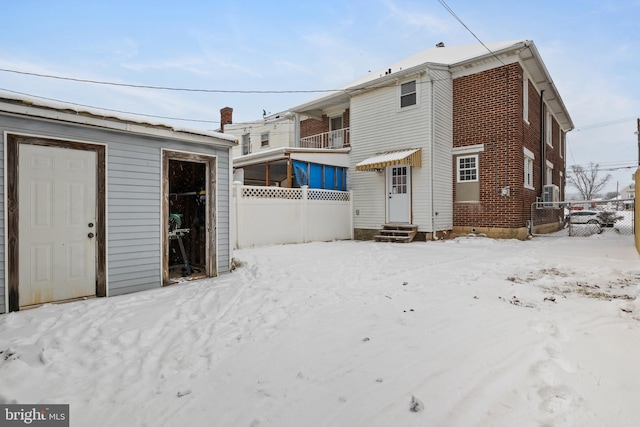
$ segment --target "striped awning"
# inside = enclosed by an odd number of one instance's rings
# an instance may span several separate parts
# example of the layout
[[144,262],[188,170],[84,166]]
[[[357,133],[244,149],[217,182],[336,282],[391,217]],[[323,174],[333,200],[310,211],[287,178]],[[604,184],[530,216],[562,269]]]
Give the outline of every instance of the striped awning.
[[405,165],[417,167],[422,167],[422,155],[421,148],[417,149],[409,149],[385,152],[376,154],[357,164],[354,168],[358,171],[370,171],[396,165]]

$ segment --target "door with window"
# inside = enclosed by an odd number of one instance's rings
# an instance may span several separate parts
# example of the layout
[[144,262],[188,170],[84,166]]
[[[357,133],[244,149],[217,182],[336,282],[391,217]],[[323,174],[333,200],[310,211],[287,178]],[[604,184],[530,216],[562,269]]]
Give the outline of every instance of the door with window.
[[388,222],[393,223],[411,223],[411,182],[410,167],[405,165],[403,166],[393,166],[387,167],[388,218]]

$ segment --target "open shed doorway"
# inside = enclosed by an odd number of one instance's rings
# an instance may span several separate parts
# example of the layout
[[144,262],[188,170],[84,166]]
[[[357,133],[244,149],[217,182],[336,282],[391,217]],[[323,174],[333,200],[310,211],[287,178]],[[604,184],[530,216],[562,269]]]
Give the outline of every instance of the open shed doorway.
[[215,253],[215,157],[193,154],[165,151],[163,159],[165,175],[163,216],[165,220],[163,270],[163,281],[165,285],[187,280],[216,276]]

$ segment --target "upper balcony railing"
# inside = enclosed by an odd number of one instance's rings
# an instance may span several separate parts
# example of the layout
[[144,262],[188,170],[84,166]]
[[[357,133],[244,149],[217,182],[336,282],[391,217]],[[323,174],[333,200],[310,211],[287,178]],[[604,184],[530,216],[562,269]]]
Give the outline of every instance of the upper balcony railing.
[[345,128],[300,138],[300,147],[307,148],[323,148],[334,149],[346,147],[350,146],[349,135],[349,128]]

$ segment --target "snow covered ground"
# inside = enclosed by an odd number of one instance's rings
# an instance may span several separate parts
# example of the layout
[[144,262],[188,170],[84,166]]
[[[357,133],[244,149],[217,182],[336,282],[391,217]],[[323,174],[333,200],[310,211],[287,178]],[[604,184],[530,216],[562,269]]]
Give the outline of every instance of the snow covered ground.
[[529,241],[498,240],[476,237],[425,243],[398,244],[352,241],[277,246],[238,250],[235,255],[243,263],[233,274],[130,295],[71,303],[0,315],[0,403],[70,403],[72,426],[616,426],[637,426],[640,421],[640,298],[640,260],[631,237],[610,233],[568,238],[566,231]]

